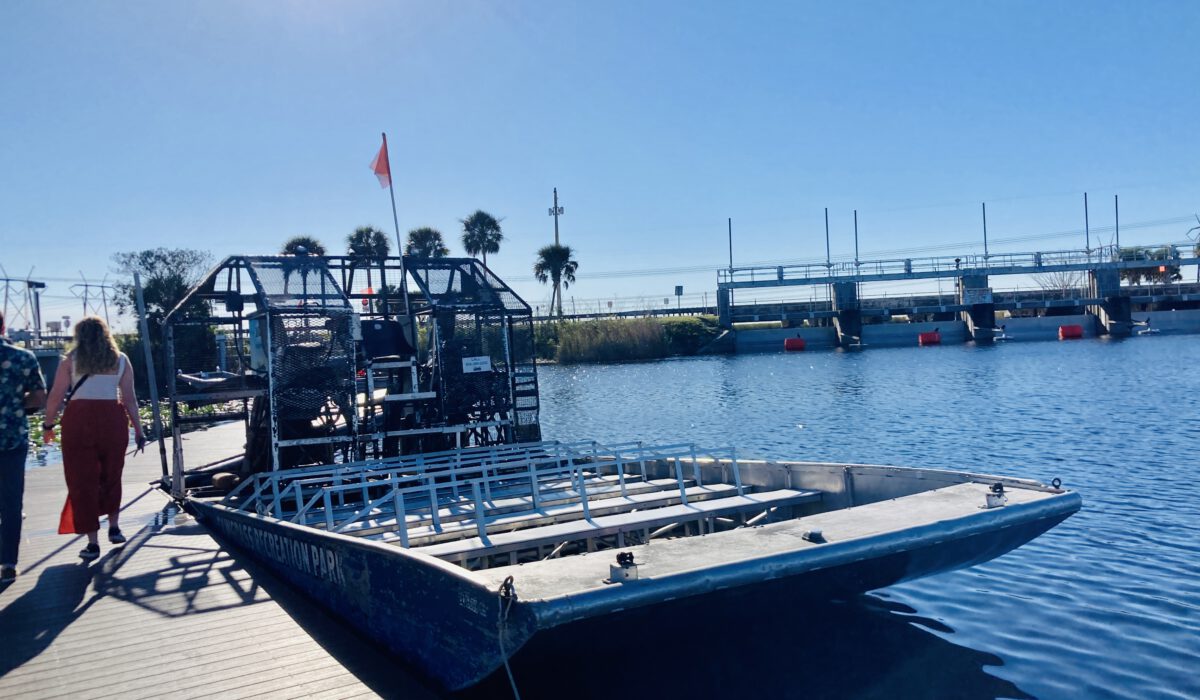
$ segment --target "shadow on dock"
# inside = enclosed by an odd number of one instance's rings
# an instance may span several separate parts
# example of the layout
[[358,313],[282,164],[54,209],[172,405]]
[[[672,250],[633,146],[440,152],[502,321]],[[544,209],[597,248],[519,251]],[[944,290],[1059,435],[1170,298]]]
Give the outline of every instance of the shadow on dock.
[[[171,503],[135,533],[125,545],[113,547],[96,561],[51,565],[41,570],[35,584],[14,601],[0,608],[0,630],[4,630],[5,650],[0,656],[0,677],[37,657],[71,624],[102,598],[110,597],[130,603],[167,617],[177,617],[238,607],[258,602],[252,590],[235,603],[206,607],[196,605],[196,593],[212,583],[213,574],[226,574],[238,567],[226,553],[201,547],[156,544],[152,540],[171,520],[178,508]],[[143,548],[161,549],[165,565],[151,571],[122,576],[121,567]],[[59,554],[83,545],[84,537],[74,536],[26,569],[27,576]],[[173,537],[206,534],[198,525],[187,528],[173,528],[170,533]],[[143,494],[124,507],[123,511],[147,494]]]
[[34,587],[0,610],[0,630],[3,630],[4,649],[0,656],[0,676],[3,676],[41,654],[62,631],[81,615],[94,602],[95,598],[85,601],[87,590],[92,581],[92,570],[82,565],[63,564],[48,567],[42,570]]
[[[186,636],[194,623],[184,624],[182,618],[195,620],[197,616],[250,607],[272,600],[336,661],[372,691],[383,697],[436,697],[396,660],[314,605],[281,580],[242,557],[235,557],[223,546],[214,548],[210,533],[192,519],[176,524],[177,506],[172,502],[148,519],[123,547],[113,547],[91,565],[83,562],[39,566],[83,545],[82,536],[72,537],[26,569],[25,575],[38,577],[34,585],[0,608],[0,628],[3,632],[3,644],[0,648],[0,678],[38,659],[64,631],[104,598],[120,601],[169,620],[179,620],[178,634]],[[247,654],[265,651],[253,643],[254,628],[230,629],[229,648],[245,648]],[[153,568],[124,565],[136,556],[138,562],[154,561]],[[118,636],[105,640],[102,631],[98,649],[109,643],[126,644]],[[220,666],[203,668],[205,673],[221,676]],[[218,625],[227,617],[217,614]]]
[[[350,626],[327,612],[289,584],[254,562],[252,557],[240,553],[236,558],[256,584],[319,645],[348,671],[373,692],[384,698],[410,699],[437,698],[438,694],[405,662],[360,634]],[[222,552],[237,551],[236,547],[231,547],[216,533],[204,531],[220,544]]]

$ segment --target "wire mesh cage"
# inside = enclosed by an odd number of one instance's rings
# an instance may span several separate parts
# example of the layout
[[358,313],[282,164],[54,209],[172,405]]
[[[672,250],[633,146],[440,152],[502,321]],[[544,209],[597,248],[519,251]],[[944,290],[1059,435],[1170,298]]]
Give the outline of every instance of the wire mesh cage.
[[234,403],[248,430],[243,472],[458,447],[541,440],[532,311],[511,289],[474,259],[283,255],[230,257],[208,273],[165,320],[172,416],[178,417],[189,406]]
[[355,350],[353,325],[356,321],[353,315],[347,310],[327,310],[322,313],[276,313],[271,316],[269,378],[270,396],[279,418],[311,420],[335,407],[341,416],[352,416],[355,388]]

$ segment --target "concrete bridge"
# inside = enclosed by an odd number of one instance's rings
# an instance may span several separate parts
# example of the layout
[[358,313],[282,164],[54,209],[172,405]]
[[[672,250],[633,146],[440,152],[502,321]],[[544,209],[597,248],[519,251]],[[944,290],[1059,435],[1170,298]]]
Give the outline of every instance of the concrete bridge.
[[[994,342],[997,312],[1031,310],[1042,316],[1075,313],[1096,318],[1100,333],[1128,337],[1137,325],[1132,317],[1133,309],[1164,308],[1179,309],[1200,306],[1200,289],[1195,285],[1170,284],[1148,287],[1121,285],[1122,276],[1136,270],[1138,277],[1168,279],[1181,273],[1183,267],[1200,265],[1196,248],[1169,245],[1126,247],[1107,246],[1097,249],[813,264],[789,266],[735,268],[719,271],[717,299],[720,325],[731,329],[736,322],[751,320],[778,320],[788,324],[833,326],[838,346],[849,348],[862,345],[865,326],[890,320],[895,316],[928,317],[934,321],[961,320],[968,339],[984,344]],[[734,304],[735,290],[828,285],[831,299],[791,309],[781,304],[777,316],[757,305],[739,307]],[[1065,272],[1086,272],[1087,287],[1062,292],[994,293],[989,282],[993,277]],[[861,297],[863,286],[872,282],[953,278],[956,289],[950,297],[935,295],[904,302],[893,299],[871,300]]]
[[[1102,304],[1103,298],[1091,297],[1085,288],[1055,290],[1025,290],[992,293],[996,312],[1009,311],[1013,316],[1058,315],[1085,312],[1087,307]],[[943,294],[919,294],[864,298],[859,301],[863,318],[885,320],[899,316],[937,316],[936,320],[949,320],[970,309],[970,305],[959,303],[956,291]],[[801,325],[830,320],[838,315],[826,299],[806,302],[768,302],[739,304],[731,308],[732,324],[778,321]],[[1134,309],[1148,306],[1189,308],[1193,306],[1200,307],[1200,284],[1195,283],[1166,285],[1124,286],[1117,293],[1128,298]]]

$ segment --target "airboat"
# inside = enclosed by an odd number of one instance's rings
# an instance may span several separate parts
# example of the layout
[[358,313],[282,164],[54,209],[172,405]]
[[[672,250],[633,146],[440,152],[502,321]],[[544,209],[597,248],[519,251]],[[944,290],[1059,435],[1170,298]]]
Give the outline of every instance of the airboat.
[[[937,469],[746,458],[730,446],[551,439],[541,435],[533,318],[529,305],[473,258],[295,256],[228,257],[209,273],[164,320],[174,452],[162,486],[237,553],[250,556],[447,689],[467,688],[497,670],[539,632],[576,630],[597,618],[682,601],[727,605],[733,594],[784,590],[784,601],[866,591],[991,560],[1035,538],[1081,508],[1081,497],[1057,483]],[[221,416],[243,422],[246,440],[242,457],[213,465],[187,465],[180,433],[195,406],[216,406]]]

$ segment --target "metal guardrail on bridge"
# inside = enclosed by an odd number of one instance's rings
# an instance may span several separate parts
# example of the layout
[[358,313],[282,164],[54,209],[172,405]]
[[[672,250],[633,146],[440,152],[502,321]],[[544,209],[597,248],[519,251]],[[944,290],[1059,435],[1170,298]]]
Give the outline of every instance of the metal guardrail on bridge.
[[973,273],[988,275],[1031,274],[1109,269],[1145,268],[1166,265],[1173,266],[1200,265],[1195,247],[1163,245],[1130,247],[1103,246],[1095,249],[957,256],[821,263],[733,268],[718,270],[718,288],[725,289],[826,284],[845,281],[864,282],[955,277]]

